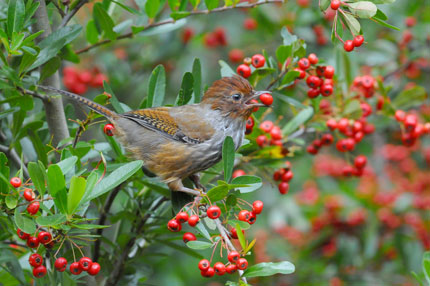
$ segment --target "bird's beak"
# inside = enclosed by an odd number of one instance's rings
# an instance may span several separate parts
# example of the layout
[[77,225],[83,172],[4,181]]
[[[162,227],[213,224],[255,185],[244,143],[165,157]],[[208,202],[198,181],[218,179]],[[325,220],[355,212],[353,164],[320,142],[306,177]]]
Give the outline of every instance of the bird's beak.
[[261,103],[257,103],[249,104],[250,101],[254,99],[258,99],[262,93],[263,94],[267,93],[271,94],[271,91],[254,91],[253,96],[249,98],[246,102],[246,103],[248,106],[257,107],[272,107]]

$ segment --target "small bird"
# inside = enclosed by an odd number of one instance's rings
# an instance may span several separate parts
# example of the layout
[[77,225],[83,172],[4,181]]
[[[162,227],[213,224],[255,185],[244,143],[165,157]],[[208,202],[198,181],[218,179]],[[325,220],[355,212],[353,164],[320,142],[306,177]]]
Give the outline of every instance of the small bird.
[[114,126],[114,134],[132,155],[136,159],[143,160],[146,168],[164,181],[172,191],[179,191],[194,195],[201,195],[200,191],[184,187],[182,180],[189,177],[197,189],[204,190],[204,187],[200,184],[198,172],[202,171],[212,166],[221,160],[223,142],[227,136],[231,136],[235,145],[236,150],[240,147],[244,137],[246,121],[256,107],[267,106],[252,100],[269,91],[255,91],[247,80],[239,76],[224,77],[214,82],[205,93],[200,103],[173,107],[157,107],[137,110],[119,114],[109,109],[79,95],[45,86],[38,86],[43,89],[53,91],[66,96],[86,106],[107,118]]

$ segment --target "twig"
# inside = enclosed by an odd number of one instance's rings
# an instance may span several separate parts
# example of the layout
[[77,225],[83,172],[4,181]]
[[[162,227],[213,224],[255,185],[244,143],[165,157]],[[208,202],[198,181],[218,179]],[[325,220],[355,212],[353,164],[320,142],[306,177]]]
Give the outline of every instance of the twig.
[[[234,246],[231,242],[227,235],[223,226],[220,220],[219,219],[215,219],[215,223],[217,228],[221,235],[224,241],[230,249],[232,251],[236,251],[235,247]],[[241,276],[243,275],[243,271],[242,270],[238,270],[239,275]],[[246,283],[247,283],[247,281],[245,277],[241,277],[242,281]]]
[[22,163],[20,158],[15,149],[2,145],[0,145],[0,152],[1,152],[5,153],[16,166],[19,170],[22,166],[23,175],[25,179],[26,180],[30,178],[30,176],[27,168],[25,164]]
[[64,12],[55,0],[50,2],[57,8],[57,9],[62,18],[64,18],[65,14]]
[[21,91],[24,94],[28,94],[34,97],[41,99],[43,101],[49,101],[49,97],[38,93],[30,90],[24,89],[20,87],[17,87],[17,90]]
[[[187,17],[203,14],[208,14],[212,13],[221,12],[238,8],[253,8],[260,5],[264,4],[277,3],[283,3],[285,0],[267,0],[265,1],[233,6],[226,6],[217,8],[210,10],[199,10],[191,11]],[[76,54],[80,54],[102,45],[107,44],[112,42],[112,40],[107,39],[86,47],[82,49],[75,51]],[[157,22],[154,22],[142,27],[145,30],[162,25],[175,23],[176,20],[171,18]],[[124,39],[133,37],[133,32],[128,32],[128,33],[118,36],[116,40]]]
[[[100,219],[99,217],[98,225],[104,225],[106,220],[107,215],[115,198],[123,186],[125,184],[123,183],[118,186],[111,192],[110,192],[109,196],[101,210]],[[100,252],[101,240],[97,239],[94,246],[94,253],[93,257],[94,261],[98,261],[99,255],[100,257]],[[102,235],[103,230],[101,227],[99,230],[98,228],[96,234],[100,236]]]
[[62,29],[61,28],[66,26],[67,24],[71,19],[78,11],[82,6],[88,2],[88,0],[80,0],[72,10],[65,15],[61,23],[58,27],[58,29]]
[[148,211],[148,212],[143,218],[135,229],[137,230],[132,233],[136,234],[131,238],[123,249],[119,257],[114,264],[114,266],[110,275],[105,284],[105,286],[117,285],[118,280],[125,265],[125,261],[127,258],[130,251],[134,245],[138,235],[139,235],[145,225],[146,221],[151,217],[152,213],[164,203],[169,198],[163,197]]

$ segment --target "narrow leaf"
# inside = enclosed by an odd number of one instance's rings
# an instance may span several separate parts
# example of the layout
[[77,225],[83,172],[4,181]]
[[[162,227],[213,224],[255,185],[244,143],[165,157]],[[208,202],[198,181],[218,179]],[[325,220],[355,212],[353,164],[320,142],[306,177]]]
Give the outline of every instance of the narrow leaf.
[[82,177],[73,176],[70,183],[70,186],[67,198],[67,207],[68,213],[69,215],[74,214],[74,213],[79,206],[82,198],[85,192],[86,182],[86,180]]
[[235,146],[232,137],[228,136],[227,136],[224,141],[222,151],[222,155],[224,170],[224,181],[229,182],[231,178],[233,170],[234,165],[235,151]]
[[164,100],[166,88],[166,78],[164,66],[160,64],[152,71],[150,79],[148,85],[148,95],[146,103],[146,108],[161,106]]
[[284,261],[275,263],[271,262],[265,263],[261,263],[254,265],[251,266],[247,269],[246,269],[243,275],[245,277],[256,277],[271,276],[275,274],[290,274],[294,272],[295,270],[295,266],[291,263],[287,261]]

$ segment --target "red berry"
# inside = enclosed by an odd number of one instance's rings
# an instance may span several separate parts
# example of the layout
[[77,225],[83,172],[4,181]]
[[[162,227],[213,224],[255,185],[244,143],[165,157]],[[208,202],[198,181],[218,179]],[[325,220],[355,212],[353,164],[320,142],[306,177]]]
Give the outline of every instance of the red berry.
[[88,271],[91,266],[93,262],[92,261],[89,257],[82,257],[79,261],[79,266],[82,270],[87,271]]
[[78,262],[74,262],[70,265],[69,269],[71,273],[71,274],[75,275],[79,275],[83,270],[80,266]]
[[67,266],[67,261],[64,257],[60,257],[57,259],[56,260],[54,264],[54,268],[55,267],[57,271],[62,272],[64,272]]
[[244,64],[242,64],[238,66],[236,71],[237,73],[238,74],[245,78],[248,78],[251,74],[251,68],[248,66]]
[[260,101],[267,106],[269,106],[273,103],[273,99],[272,95],[268,93],[265,93],[260,95]]
[[395,114],[395,118],[397,121],[402,122],[404,121],[406,117],[406,113],[402,110],[396,110]]
[[251,212],[249,212],[249,217],[247,221],[248,223],[252,225],[253,224],[255,223],[257,218],[255,213]]
[[271,129],[270,134],[272,139],[274,140],[278,140],[282,139],[282,133],[281,129],[277,126],[275,126]]
[[373,88],[375,84],[375,80],[372,76],[368,75],[366,75],[361,78],[361,83],[365,89],[371,89]]
[[225,46],[227,45],[227,41],[225,29],[222,27],[218,27],[213,31],[214,37],[215,35],[216,40],[221,46]]
[[320,93],[323,94],[321,95],[326,97],[329,96],[333,93],[333,86],[331,85],[326,84],[324,85],[320,88]]
[[173,219],[169,221],[167,225],[168,229],[173,232],[179,232],[182,228],[181,224],[177,221],[177,220]]
[[232,251],[228,253],[228,261],[232,262],[230,263],[235,263],[239,260],[240,256],[239,252],[235,251]]
[[38,234],[38,239],[40,243],[45,244],[43,245],[50,243],[52,239],[52,235],[48,232],[43,231]]
[[274,126],[273,122],[266,120],[268,121],[264,121],[259,125],[261,126],[259,126],[262,131],[266,133],[269,133],[272,129]]
[[306,80],[307,85],[311,88],[316,88],[320,86],[322,82],[320,78],[316,76],[312,75],[310,76],[308,76],[308,78]]
[[311,64],[310,65],[310,61],[306,58],[302,58],[298,61],[298,65],[301,70],[305,70],[309,68]]
[[330,130],[334,130],[337,129],[338,125],[338,124],[336,120],[332,118],[332,119],[327,120],[326,125]]
[[410,16],[405,19],[405,23],[407,27],[412,27],[416,25],[417,21],[415,17],[411,16]]
[[347,165],[343,167],[342,171],[342,175],[347,177],[351,176],[354,172],[354,168],[352,166],[348,165]]
[[23,240],[27,240],[30,235],[29,234],[24,232],[20,229],[17,229],[17,234],[19,238]]
[[[234,228],[233,227],[230,231],[232,239],[233,238],[234,239],[238,239],[237,230]],[[245,233],[243,229],[242,232],[243,235]]]
[[213,268],[214,268],[216,274],[220,276],[224,275],[226,271],[225,266],[224,264],[220,262],[217,262],[215,263]]
[[246,175],[245,171],[244,171],[240,169],[236,170],[235,170],[232,175],[232,178],[236,178],[237,177]]
[[27,246],[31,248],[37,248],[39,245],[39,241],[37,237],[30,236],[27,240]]
[[34,191],[32,189],[28,188],[27,187],[24,191],[23,195],[25,200],[31,202],[29,201],[33,201],[35,198],[36,197]]
[[366,156],[362,155],[360,155],[356,157],[354,161],[354,164],[357,169],[363,169],[365,166],[367,162],[367,160]]
[[207,216],[212,219],[216,219],[220,217],[221,213],[221,211],[219,207],[215,205],[211,206],[207,209]]
[[188,27],[186,27],[183,31],[181,37],[182,35],[182,42],[185,44],[187,44],[191,39],[194,35],[194,30],[192,28]]
[[306,150],[309,154],[314,155],[316,155],[318,153],[318,149],[313,145],[308,145],[310,146],[307,146]]
[[40,207],[40,205],[39,201],[35,201],[31,203],[27,206],[27,212],[32,215],[36,214],[38,211]]
[[226,267],[226,272],[230,274],[232,274],[236,272],[237,271],[237,267],[236,264],[231,264],[227,266]]
[[196,226],[199,221],[199,216],[195,215],[191,215],[188,220],[188,224],[192,227]]
[[238,215],[238,219],[241,221],[248,221],[250,216],[250,212],[246,210],[241,210]]
[[341,118],[338,123],[337,126],[340,132],[341,131],[342,133],[346,132],[347,129],[349,125],[349,120],[346,118]]
[[47,271],[45,266],[41,265],[37,267],[36,266],[33,270],[33,273],[34,277],[39,278],[40,278],[46,275]]
[[214,268],[210,267],[205,271],[201,271],[201,275],[204,277],[205,277],[209,278],[214,276],[215,275],[215,271]]
[[10,179],[10,183],[13,187],[17,188],[21,186],[22,183],[20,178],[16,177],[14,177]]
[[415,128],[418,122],[416,115],[412,114],[408,114],[410,115],[406,115],[404,122],[405,127],[407,131],[413,131]]
[[310,63],[314,65],[318,63],[318,57],[313,53],[312,53],[308,55],[308,59]]
[[236,264],[237,268],[241,270],[245,270],[246,269],[248,265],[248,261],[244,258],[239,258]]
[[183,241],[186,243],[190,241],[195,241],[197,239],[195,235],[194,234],[190,232],[185,232],[187,233],[184,233],[183,237]]
[[356,36],[353,40],[353,43],[354,47],[359,47],[363,44],[364,40],[364,37],[361,35]]
[[96,74],[91,82],[91,86],[95,88],[103,87],[103,82],[106,81],[107,83],[108,79],[106,75],[102,73],[97,73],[99,74]]
[[368,116],[372,113],[372,107],[367,103],[364,102],[360,104],[361,110],[362,108],[363,116],[367,117]]
[[100,264],[96,262],[93,262],[87,272],[89,272],[87,273],[93,276],[97,275],[101,269]]
[[33,253],[35,254],[30,255],[29,259],[29,263],[32,267],[36,267],[42,265],[43,261],[43,259],[41,255],[37,253]]
[[310,88],[307,93],[307,94],[309,98],[313,98],[317,97],[320,93],[320,89],[316,88]]
[[244,28],[248,30],[255,30],[257,28],[258,24],[258,23],[255,19],[251,18],[246,18],[243,23]]
[[260,214],[262,212],[264,204],[262,201],[258,200],[253,202],[253,212],[256,214]]
[[286,182],[282,182],[278,185],[278,189],[281,194],[286,194],[288,192],[289,188],[289,184]]
[[298,68],[296,68],[293,70],[299,72],[298,78],[302,79],[306,77],[306,73],[305,71]]
[[352,40],[348,40],[344,42],[344,49],[346,52],[350,52],[353,51],[354,47],[353,41]]
[[282,175],[281,180],[284,182],[289,182],[294,176],[293,172],[290,170],[289,170],[284,174]]
[[189,218],[188,213],[184,212],[179,212],[176,216],[176,220],[180,223],[184,223],[188,221]]
[[83,71],[78,74],[78,80],[82,83],[87,84],[91,82],[92,80],[92,76],[91,72],[87,71]]
[[267,145],[268,144],[268,140],[266,136],[264,135],[259,135],[256,139],[257,146],[258,144],[261,147],[263,147]]
[[252,129],[254,126],[254,119],[251,117],[249,117],[246,122],[246,129]]
[[207,259],[203,259],[198,263],[198,267],[201,271],[205,271],[209,269],[210,265],[209,261]]
[[103,129],[104,133],[109,136],[113,136],[114,134],[114,125],[109,123],[110,124],[106,124]]
[[333,134],[327,133],[323,135],[321,139],[323,145],[329,145],[333,143],[334,139],[332,135]]
[[265,59],[263,55],[259,54],[254,54],[256,55],[253,55],[251,59],[252,59],[252,64],[255,68],[259,68],[264,66],[265,62]]
[[329,65],[330,66],[326,66],[324,72],[324,77],[325,77],[329,79],[333,78],[335,70],[334,67]]
[[354,141],[357,143],[361,142],[362,138],[364,137],[364,133],[360,131],[360,132],[355,133],[354,136]]
[[330,5],[333,10],[337,10],[340,6],[341,5],[341,1],[339,0],[332,0],[331,3],[331,5]]
[[244,54],[242,50],[238,49],[232,49],[229,53],[229,58],[231,62],[235,63],[239,63],[243,60],[244,56]]

